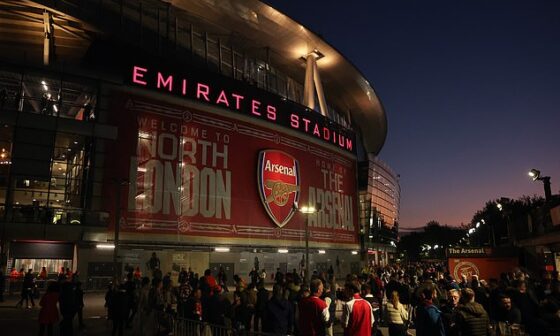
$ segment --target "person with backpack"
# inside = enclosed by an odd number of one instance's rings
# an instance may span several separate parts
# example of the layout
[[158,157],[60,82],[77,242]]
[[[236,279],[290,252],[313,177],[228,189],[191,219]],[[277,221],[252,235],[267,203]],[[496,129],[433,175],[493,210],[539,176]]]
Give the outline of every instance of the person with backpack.
[[415,323],[417,336],[446,336],[441,312],[433,303],[433,299],[435,295],[435,289],[431,286],[425,286],[420,293],[420,299],[421,301],[416,310],[416,316]]
[[187,281],[186,277],[183,277],[177,292],[177,313],[180,318],[186,318],[187,312],[187,304],[192,293],[192,289],[190,285]]

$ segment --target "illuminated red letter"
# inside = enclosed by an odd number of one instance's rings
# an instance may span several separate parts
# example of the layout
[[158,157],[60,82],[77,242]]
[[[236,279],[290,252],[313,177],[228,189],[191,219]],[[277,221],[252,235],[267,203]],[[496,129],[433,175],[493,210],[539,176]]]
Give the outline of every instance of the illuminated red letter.
[[309,119],[303,118],[303,119],[305,126],[305,131],[308,132],[309,130],[308,128],[310,121]]
[[327,127],[323,127],[323,136],[324,140],[328,140],[327,141],[330,139],[330,131]]
[[252,101],[252,105],[251,103],[252,108],[251,110],[252,114],[259,116],[262,114],[259,112],[258,111],[259,108],[261,103],[259,101],[253,100]]
[[352,140],[347,138],[346,141],[346,149],[351,151],[353,148]]
[[161,84],[164,88],[168,86],[168,90],[171,91],[172,91],[172,87],[173,77],[174,76],[170,75],[164,81],[164,78],[160,72],[158,72],[157,75],[157,88],[159,89]]
[[243,101],[244,97],[244,96],[239,95],[234,93],[233,95],[232,93],[232,98],[233,96],[236,100],[236,109],[239,110],[240,110],[240,103],[242,99]]
[[148,71],[147,68],[143,68],[136,66],[134,66],[133,69],[132,79],[133,83],[139,84],[144,86],[147,85],[147,82],[140,80],[140,79],[144,77],[144,74]]
[[182,94],[185,95],[186,95],[187,85],[187,81],[188,80],[184,79],[182,81]]
[[319,137],[321,136],[320,133],[319,129],[318,124],[315,124],[313,132],[313,134]]
[[228,107],[229,107],[229,103],[228,101],[225,93],[224,90],[222,90],[219,95],[218,100],[217,98],[216,104],[223,103]]
[[293,128],[299,128],[299,116],[294,114],[291,114],[290,117],[290,126]]
[[276,120],[276,108],[273,106],[267,105],[267,118],[270,120]]
[[208,85],[203,85],[205,84],[198,83],[197,87],[197,91],[196,96],[198,100],[202,95],[206,101],[209,102],[210,100],[208,96],[210,88]]

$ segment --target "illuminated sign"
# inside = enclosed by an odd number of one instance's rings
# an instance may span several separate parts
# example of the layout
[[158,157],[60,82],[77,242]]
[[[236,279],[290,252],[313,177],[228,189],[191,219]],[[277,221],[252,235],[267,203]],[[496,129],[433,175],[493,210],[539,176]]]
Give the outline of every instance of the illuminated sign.
[[296,211],[295,206],[299,198],[300,184],[298,161],[292,156],[284,152],[276,150],[265,150],[260,152],[259,156],[258,171],[258,183],[261,200],[268,214],[277,226],[282,227],[289,221]]
[[[358,223],[356,175],[356,162],[354,158],[312,142],[279,132],[268,124],[256,125],[235,114],[221,116],[202,110],[143,97],[124,95],[112,102],[112,117],[119,130],[119,141],[109,148],[107,155],[116,159],[107,161],[107,169],[117,176],[127,176],[130,182],[121,195],[121,233],[138,235],[134,239],[170,241],[177,240],[233,244],[272,245],[281,240],[285,246],[300,246],[305,238],[306,220],[310,242],[324,246],[356,247],[358,243]],[[112,216],[116,203],[114,190],[108,182],[104,191],[105,210]],[[296,201],[299,205],[320,204],[320,209],[314,213],[299,216],[293,206]],[[269,209],[262,205],[263,201],[269,204]],[[115,223],[110,216],[109,223]]]
[[200,74],[193,70],[189,73],[180,73],[176,71],[137,64],[131,66],[126,75],[130,84],[143,87],[221,107],[255,118],[280,125],[306,134],[338,148],[356,154],[356,138],[353,132],[332,121],[318,113],[310,111],[303,106],[247,84],[243,82],[207,73]]

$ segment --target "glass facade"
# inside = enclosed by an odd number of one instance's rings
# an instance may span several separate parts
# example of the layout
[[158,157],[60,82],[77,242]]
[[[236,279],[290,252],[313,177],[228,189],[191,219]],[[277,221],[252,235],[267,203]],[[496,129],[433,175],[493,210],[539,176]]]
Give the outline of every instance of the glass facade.
[[69,80],[60,76],[20,71],[0,70],[0,117],[2,129],[0,133],[0,212],[2,221],[20,223],[69,224],[82,224],[86,219],[92,224],[101,224],[106,215],[99,212],[100,208],[101,188],[95,188],[96,181],[93,172],[95,168],[93,159],[102,149],[103,140],[93,137],[92,127],[81,127],[80,124],[93,124],[96,119],[96,109],[97,95],[96,85],[83,80]]
[[398,226],[400,199],[400,188],[398,176],[384,163],[378,157],[370,156],[368,161],[360,164],[360,219],[364,238],[364,242],[369,242],[388,243],[392,241],[396,241],[398,230]]

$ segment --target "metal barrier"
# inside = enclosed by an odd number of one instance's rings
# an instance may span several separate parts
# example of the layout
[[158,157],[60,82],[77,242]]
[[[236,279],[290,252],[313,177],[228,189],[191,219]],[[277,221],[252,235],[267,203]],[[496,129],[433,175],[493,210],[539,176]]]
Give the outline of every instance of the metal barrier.
[[244,330],[236,330],[231,327],[220,325],[215,325],[200,321],[178,318],[174,320],[173,327],[173,335],[178,336],[281,336],[267,333],[256,332]]
[[174,322],[174,326],[173,335],[178,336],[224,336],[237,335],[232,329],[224,326],[213,325],[200,321],[191,320],[185,319],[176,319]]

